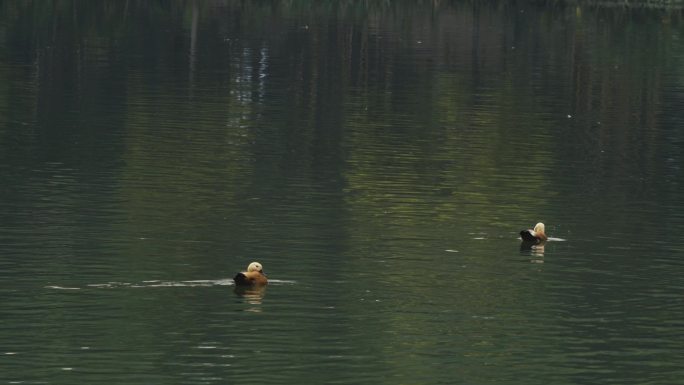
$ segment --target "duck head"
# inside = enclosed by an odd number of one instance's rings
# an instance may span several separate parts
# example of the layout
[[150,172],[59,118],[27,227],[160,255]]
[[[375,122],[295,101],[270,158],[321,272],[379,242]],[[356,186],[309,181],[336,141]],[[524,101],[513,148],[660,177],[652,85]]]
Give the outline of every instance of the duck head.
[[258,262],[253,262],[251,263],[250,263],[247,269],[248,272],[258,272],[263,274],[263,269],[262,265]]

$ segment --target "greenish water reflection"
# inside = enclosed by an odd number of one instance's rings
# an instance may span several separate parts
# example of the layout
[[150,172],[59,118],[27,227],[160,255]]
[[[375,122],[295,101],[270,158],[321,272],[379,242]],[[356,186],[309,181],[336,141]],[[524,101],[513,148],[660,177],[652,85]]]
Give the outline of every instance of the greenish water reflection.
[[[65,384],[156,383],[454,383],[471,384],[678,383],[682,377],[681,326],[683,199],[681,107],[683,97],[681,15],[677,9],[630,9],[585,5],[436,2],[116,1],[12,1],[0,3],[0,297],[0,380],[5,382]],[[229,278],[253,260],[261,260],[272,282],[264,292],[235,292]],[[541,219],[550,235],[567,240],[547,243],[543,249],[521,250],[516,234]]]

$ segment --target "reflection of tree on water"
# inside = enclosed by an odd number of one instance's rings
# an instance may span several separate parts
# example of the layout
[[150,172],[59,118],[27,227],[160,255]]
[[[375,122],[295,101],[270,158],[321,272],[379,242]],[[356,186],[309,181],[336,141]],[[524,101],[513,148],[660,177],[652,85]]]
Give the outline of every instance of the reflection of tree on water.
[[[244,303],[251,305],[261,305],[264,297],[265,296],[266,286],[250,286],[246,287],[242,286],[235,286],[234,292],[237,296],[243,299]],[[258,306],[253,306],[245,309],[245,311],[254,312],[262,312],[261,308]]]

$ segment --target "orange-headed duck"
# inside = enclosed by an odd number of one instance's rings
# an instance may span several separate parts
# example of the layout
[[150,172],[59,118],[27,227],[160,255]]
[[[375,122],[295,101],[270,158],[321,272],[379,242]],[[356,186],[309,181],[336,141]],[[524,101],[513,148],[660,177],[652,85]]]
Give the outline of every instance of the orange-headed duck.
[[546,241],[548,238],[545,232],[545,225],[540,222],[535,225],[533,229],[529,229],[520,231],[520,235],[523,241],[526,242],[538,243]]
[[236,285],[246,286],[267,285],[268,281],[267,277],[263,272],[262,265],[258,262],[253,262],[248,265],[247,271],[238,273],[234,276],[234,281]]

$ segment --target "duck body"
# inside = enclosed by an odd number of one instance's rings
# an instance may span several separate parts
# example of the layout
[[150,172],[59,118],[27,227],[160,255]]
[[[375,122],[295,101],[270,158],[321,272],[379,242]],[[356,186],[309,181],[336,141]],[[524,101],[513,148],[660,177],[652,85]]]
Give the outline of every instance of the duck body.
[[544,242],[548,239],[547,235],[545,233],[545,225],[541,222],[536,224],[534,228],[520,231],[520,235],[523,242],[533,243],[537,243]]
[[248,266],[247,271],[240,272],[235,275],[234,280],[236,286],[262,286],[268,284],[268,280],[266,276],[263,272],[263,269],[261,264],[257,262],[253,262]]

